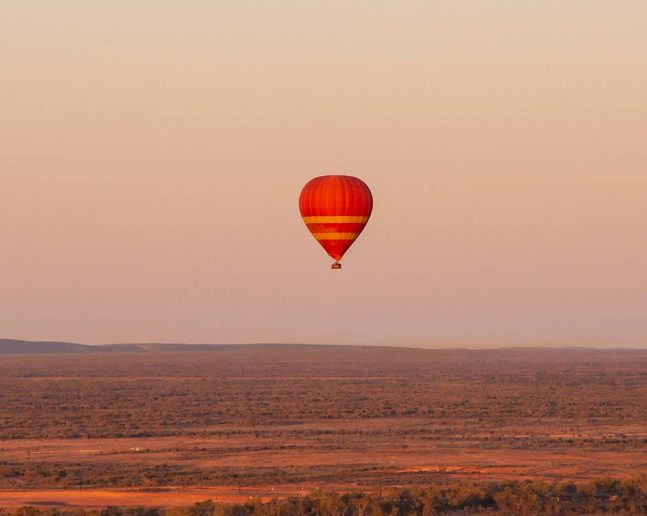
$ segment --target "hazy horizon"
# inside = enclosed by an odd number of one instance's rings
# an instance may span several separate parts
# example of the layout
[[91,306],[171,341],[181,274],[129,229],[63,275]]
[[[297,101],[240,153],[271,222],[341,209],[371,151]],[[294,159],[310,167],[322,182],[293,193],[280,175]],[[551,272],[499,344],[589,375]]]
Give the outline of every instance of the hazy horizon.
[[99,343],[43,340],[32,340],[0,337],[0,344],[4,341],[35,343],[47,343],[78,344],[86,346],[112,346],[145,345],[206,346],[319,346],[345,346],[402,348],[440,350],[460,350],[477,351],[481,350],[530,349],[559,349],[564,350],[568,349],[619,350],[647,350],[647,346],[643,345],[629,346],[614,346],[601,344],[595,345],[570,345],[566,343],[528,344],[516,345],[512,344],[504,345],[492,343],[484,343],[468,345],[462,345],[455,343],[436,344],[430,343],[359,343],[347,344],[330,342],[324,343],[302,342],[241,342],[237,343],[219,342],[175,342],[167,341],[145,342],[127,341]]
[[[0,23],[0,141],[0,336],[17,339],[101,343],[126,342],[257,342],[365,344],[449,347],[544,346],[647,347],[647,4],[644,0],[489,2],[331,2],[320,4],[287,1],[85,2],[74,0],[46,2],[3,1]],[[363,178],[374,194],[374,211],[366,229],[344,258],[342,271],[330,271],[330,260],[302,225],[297,204],[300,189],[311,177],[341,172]]]

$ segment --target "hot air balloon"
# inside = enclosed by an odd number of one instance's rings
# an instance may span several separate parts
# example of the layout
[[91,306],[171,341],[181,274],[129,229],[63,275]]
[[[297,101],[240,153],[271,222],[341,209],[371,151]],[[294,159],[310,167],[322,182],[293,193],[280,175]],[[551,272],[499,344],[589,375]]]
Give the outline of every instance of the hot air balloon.
[[371,191],[365,183],[356,177],[344,175],[327,175],[314,178],[306,184],[300,194],[299,205],[302,218],[308,229],[323,248],[335,260],[331,269],[341,269],[340,261],[345,253],[363,230],[371,215],[373,202]]

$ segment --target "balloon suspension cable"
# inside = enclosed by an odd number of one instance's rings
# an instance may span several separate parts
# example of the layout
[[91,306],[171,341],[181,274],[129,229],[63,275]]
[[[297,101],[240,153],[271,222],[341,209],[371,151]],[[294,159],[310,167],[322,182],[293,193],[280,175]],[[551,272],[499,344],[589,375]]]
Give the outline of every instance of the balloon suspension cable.
[[340,263],[336,261],[336,262],[333,263],[331,267],[334,270],[338,270],[342,268],[342,267],[341,263]]

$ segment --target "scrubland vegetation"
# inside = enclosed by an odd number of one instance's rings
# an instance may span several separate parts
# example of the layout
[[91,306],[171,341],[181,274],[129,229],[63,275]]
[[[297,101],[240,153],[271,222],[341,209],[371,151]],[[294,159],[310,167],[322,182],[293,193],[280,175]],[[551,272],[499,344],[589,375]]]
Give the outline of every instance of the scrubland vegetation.
[[0,439],[49,439],[182,436],[218,431],[218,425],[231,423],[243,426],[273,425],[314,420],[424,417],[432,421],[462,419],[475,425],[515,419],[569,418],[582,432],[608,422],[644,421],[647,392],[647,351],[544,350],[442,351],[378,348],[311,347],[292,350],[283,348],[194,353],[2,356],[0,366]]

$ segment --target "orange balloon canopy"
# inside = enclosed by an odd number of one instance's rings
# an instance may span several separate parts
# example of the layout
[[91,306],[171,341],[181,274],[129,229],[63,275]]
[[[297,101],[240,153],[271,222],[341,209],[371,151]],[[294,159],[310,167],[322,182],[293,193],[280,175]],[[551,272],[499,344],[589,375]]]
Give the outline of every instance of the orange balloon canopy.
[[314,237],[324,249],[335,261],[333,268],[337,269],[341,268],[339,261],[363,230],[371,215],[373,203],[372,195],[367,185],[358,178],[344,175],[328,175],[314,178],[305,185],[300,195],[299,204],[301,215],[307,227]]

